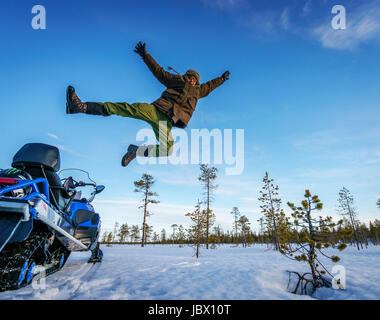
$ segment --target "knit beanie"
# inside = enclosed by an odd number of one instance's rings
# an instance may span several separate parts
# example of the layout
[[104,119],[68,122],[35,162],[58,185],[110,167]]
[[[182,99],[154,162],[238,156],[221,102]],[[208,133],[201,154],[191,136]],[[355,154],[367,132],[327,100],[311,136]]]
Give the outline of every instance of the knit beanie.
[[194,76],[197,80],[197,84],[199,84],[200,80],[200,76],[198,72],[196,70],[190,69],[186,71],[185,76]]

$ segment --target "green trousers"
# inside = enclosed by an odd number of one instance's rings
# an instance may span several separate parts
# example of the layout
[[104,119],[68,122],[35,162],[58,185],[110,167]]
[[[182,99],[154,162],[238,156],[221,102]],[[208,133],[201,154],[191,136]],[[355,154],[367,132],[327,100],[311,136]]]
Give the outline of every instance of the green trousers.
[[129,104],[124,102],[120,103],[105,102],[99,104],[102,104],[109,115],[115,115],[142,120],[150,124],[154,132],[156,138],[159,144],[146,146],[145,156],[153,157],[168,156],[172,154],[174,141],[171,133],[172,123],[168,117],[151,104],[145,103],[137,103]]

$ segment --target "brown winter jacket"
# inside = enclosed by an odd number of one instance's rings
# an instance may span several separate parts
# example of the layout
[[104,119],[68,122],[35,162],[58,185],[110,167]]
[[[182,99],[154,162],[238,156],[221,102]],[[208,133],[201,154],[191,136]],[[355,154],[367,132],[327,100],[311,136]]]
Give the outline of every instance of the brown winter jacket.
[[147,53],[142,58],[155,77],[167,88],[158,99],[152,103],[156,108],[165,114],[171,119],[174,116],[180,120],[173,125],[184,129],[188,124],[196,107],[198,99],[205,97],[212,91],[219,86],[225,81],[221,76],[202,84],[198,83],[194,86],[187,82],[184,77],[179,75],[170,73],[166,71]]

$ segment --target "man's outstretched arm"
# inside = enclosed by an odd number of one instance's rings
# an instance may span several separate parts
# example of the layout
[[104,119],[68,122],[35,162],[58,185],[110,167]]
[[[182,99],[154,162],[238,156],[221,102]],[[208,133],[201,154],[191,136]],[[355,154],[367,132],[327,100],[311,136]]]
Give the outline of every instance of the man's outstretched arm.
[[152,73],[161,83],[167,87],[171,86],[172,85],[180,79],[180,76],[176,75],[173,74],[166,71],[155,61],[151,55],[147,53],[146,48],[146,44],[144,43],[139,42],[136,46],[134,52],[138,53],[146,64]]
[[201,98],[206,97],[209,93],[229,79],[230,72],[228,71],[227,71],[223,73],[221,77],[218,77],[205,83],[201,84],[200,89],[200,94],[199,98]]

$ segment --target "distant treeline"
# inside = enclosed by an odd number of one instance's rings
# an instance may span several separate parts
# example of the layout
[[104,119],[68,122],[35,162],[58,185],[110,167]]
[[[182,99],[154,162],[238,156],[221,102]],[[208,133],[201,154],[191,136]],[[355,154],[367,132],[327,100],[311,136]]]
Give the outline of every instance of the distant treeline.
[[[221,228],[215,227],[212,233],[208,236],[209,243],[212,247],[218,244],[239,244],[243,245],[262,244],[274,244],[273,234],[266,231],[257,233],[247,230],[244,236],[239,228],[237,235],[235,231],[228,231],[224,232]],[[130,244],[141,245],[141,228],[137,225],[129,227],[128,224],[123,224],[119,227],[120,223],[116,223],[116,228],[114,232],[104,232],[100,242],[103,244]],[[181,224],[177,227],[174,227],[175,232],[169,233],[164,229],[158,234],[152,231],[152,227],[147,226],[147,244],[165,244],[188,245],[195,243]],[[380,245],[380,220],[375,219],[367,224],[359,222],[357,232],[360,247],[364,248],[371,244],[376,245]],[[355,245],[356,241],[353,231],[344,236],[339,233],[340,229],[352,230],[347,220],[342,225],[332,230],[329,241],[333,246],[342,241],[350,245]],[[291,242],[296,242],[302,239],[310,236],[307,229],[303,228],[298,231],[293,229],[288,240]],[[206,237],[204,237],[200,243],[206,243]]]

